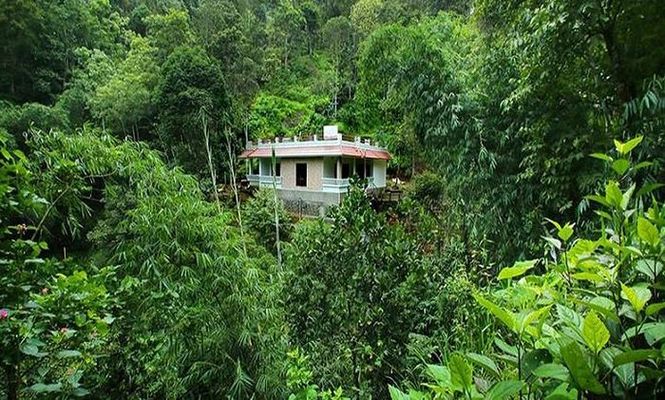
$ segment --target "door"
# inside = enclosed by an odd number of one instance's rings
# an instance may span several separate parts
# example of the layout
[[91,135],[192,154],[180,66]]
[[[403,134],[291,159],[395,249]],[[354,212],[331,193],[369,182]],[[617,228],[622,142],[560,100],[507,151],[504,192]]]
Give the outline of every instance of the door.
[[306,187],[307,185],[307,164],[305,163],[296,163],[296,186],[301,187]]

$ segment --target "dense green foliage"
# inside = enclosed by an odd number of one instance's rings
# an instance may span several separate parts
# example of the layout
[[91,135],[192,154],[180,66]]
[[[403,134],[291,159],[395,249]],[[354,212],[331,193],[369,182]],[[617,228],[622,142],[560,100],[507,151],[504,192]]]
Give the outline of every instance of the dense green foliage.
[[[0,12],[0,399],[39,398],[301,399],[466,398],[655,398],[663,392],[663,189],[657,182],[665,182],[665,12],[660,0],[434,0],[2,0]],[[338,124],[342,133],[366,136],[390,149],[389,174],[406,182],[400,202],[377,208],[357,184],[325,218],[296,220],[269,189],[243,195],[238,188],[245,165],[235,160],[245,140],[312,135],[328,124]]]
[[[551,398],[572,399],[597,395],[612,398],[660,398],[665,390],[662,386],[665,330],[665,323],[659,315],[665,306],[662,301],[665,225],[663,206],[652,197],[653,190],[662,185],[646,184],[638,189],[633,179],[635,172],[645,164],[631,163],[628,156],[643,137],[639,137],[625,143],[616,142],[617,161],[607,155],[598,155],[614,166],[616,180],[609,180],[603,193],[587,197],[598,205],[597,214],[602,226],[596,239],[575,238],[575,223],[562,225],[550,219],[555,235],[546,237],[548,257],[521,262],[501,270],[496,279],[506,283],[496,288],[489,299],[483,294],[474,294],[475,299],[501,322],[504,328],[496,339],[496,360],[472,352],[451,354],[446,366],[429,365],[427,370],[434,383],[430,386],[431,394],[412,390],[407,394],[391,387],[392,399],[424,399],[446,397],[504,399],[519,393],[522,398]],[[525,275],[530,269],[542,272]],[[481,368],[474,372],[473,364]]]

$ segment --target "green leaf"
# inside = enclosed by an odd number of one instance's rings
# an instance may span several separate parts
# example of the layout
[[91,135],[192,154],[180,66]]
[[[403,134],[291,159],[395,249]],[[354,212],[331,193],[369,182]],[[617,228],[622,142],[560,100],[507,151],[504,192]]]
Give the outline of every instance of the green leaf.
[[476,353],[470,352],[466,353],[466,357],[473,363],[483,368],[497,377],[500,377],[500,372],[497,366],[493,360],[486,356]]
[[536,310],[535,310],[526,315],[526,317],[520,322],[519,327],[520,327],[519,331],[522,332],[534,322],[540,322],[549,312],[552,306],[546,306]]
[[655,190],[665,186],[665,184],[659,183],[648,183],[643,186],[637,193],[637,197],[640,197],[650,193]]
[[648,288],[638,287],[631,287],[627,286],[622,283],[621,286],[621,292],[622,298],[628,300],[636,312],[640,312],[644,307],[651,297],[651,292]]
[[650,279],[650,280],[655,281],[662,271],[662,263],[659,261],[642,259],[638,261],[636,266],[636,270],[642,273]]
[[643,241],[649,244],[654,247],[658,245],[660,241],[660,236],[657,228],[653,224],[643,217],[639,217],[637,225],[637,229],[638,235]]
[[579,272],[581,273],[576,273],[571,275],[572,278],[578,280],[584,280],[592,282],[599,282],[603,281],[603,278],[599,275],[595,273],[589,272]]
[[642,326],[637,325],[627,329],[622,337],[622,340],[626,340],[631,338],[639,334],[649,335],[652,339],[656,342],[665,337],[665,322],[651,322],[643,324]]
[[569,240],[568,239],[573,235],[574,231],[573,229],[574,225],[575,224],[572,224],[566,223],[558,232],[557,234],[564,242]]
[[626,159],[621,158],[616,160],[612,163],[612,169],[620,175],[622,175],[628,170],[630,166],[630,162]]
[[574,388],[569,391],[567,383],[562,383],[544,399],[546,400],[576,400],[578,397],[578,391]]
[[608,162],[612,162],[613,160],[613,158],[605,154],[601,153],[593,153],[589,155],[594,158]]
[[511,312],[502,308],[477,294],[472,295],[476,301],[482,306],[506,325],[510,330],[516,331],[516,319],[515,314]]
[[632,139],[627,142],[623,143],[615,139],[614,142],[616,150],[622,155],[630,153],[633,149],[641,143],[643,139],[643,136],[639,136],[637,137]]
[[64,358],[77,357],[81,356],[81,353],[79,351],[73,350],[64,350],[60,351],[55,355],[59,358]]
[[622,353],[614,357],[613,362],[614,367],[617,367],[621,365],[630,363],[637,362],[649,359],[656,359],[661,358],[661,354],[659,350],[645,349],[643,350],[633,350]]
[[515,395],[521,390],[524,385],[524,381],[514,380],[509,380],[498,382],[492,386],[486,394],[485,392],[485,400],[500,400],[507,399]]
[[72,394],[76,397],[83,397],[89,395],[90,393],[88,390],[80,387],[73,389]]
[[621,206],[622,209],[627,209],[631,198],[636,187],[635,183],[629,187],[627,191],[623,193],[622,197]]
[[534,267],[538,260],[529,260],[527,261],[519,261],[515,263],[512,267],[508,267],[501,270],[498,276],[498,280],[509,279],[523,275],[525,272]]
[[458,387],[467,390],[471,389],[472,383],[472,377],[473,371],[470,365],[466,361],[462,355],[458,353],[454,353],[449,360],[448,365],[451,375],[451,379],[453,387]]
[[560,364],[554,363],[549,363],[547,364],[543,364],[538,367],[533,371],[533,375],[542,378],[550,378],[559,380],[563,381],[567,381],[570,375],[568,369],[564,366]]
[[438,365],[428,364],[427,367],[427,372],[430,377],[440,386],[445,387],[452,387],[451,375],[449,370],[446,366],[442,366]]
[[391,385],[389,385],[389,393],[392,400],[409,400],[409,396],[404,393],[395,387]]
[[575,342],[572,341],[561,346],[560,352],[566,366],[567,366],[574,381],[580,389],[589,391],[596,394],[604,394],[605,390],[603,386],[594,375],[590,367],[587,363],[587,359],[579,345]]
[[528,379],[531,375],[535,369],[544,364],[552,362],[552,357],[548,350],[542,349],[535,349],[530,351],[523,355],[521,361],[522,379]]
[[665,302],[661,302],[659,303],[655,303],[650,305],[646,307],[646,315],[651,316],[658,313],[659,312],[663,309],[665,309]]
[[582,332],[582,336],[588,347],[596,354],[600,352],[610,339],[610,334],[605,325],[600,319],[594,311],[588,313],[583,322]]
[[606,186],[606,190],[605,199],[609,205],[614,206],[612,207],[620,208],[621,206],[623,195],[617,183],[613,181],[609,181]]
[[35,393],[45,393],[60,392],[63,385],[59,383],[55,384],[50,384],[38,383],[29,387],[29,390]]
[[633,167],[633,171],[637,171],[641,169],[650,167],[654,165],[654,163],[652,162],[646,161],[642,161],[644,162],[640,162]]

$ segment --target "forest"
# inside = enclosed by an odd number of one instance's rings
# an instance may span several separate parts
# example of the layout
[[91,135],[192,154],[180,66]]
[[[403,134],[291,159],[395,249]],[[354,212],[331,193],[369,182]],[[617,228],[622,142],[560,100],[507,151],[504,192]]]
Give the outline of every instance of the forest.
[[[0,399],[287,399],[291,400],[580,399],[658,399],[665,393],[665,3],[655,0],[0,0]],[[387,207],[376,207],[361,180],[353,180],[342,202],[322,217],[294,216],[269,187],[240,196],[239,182],[251,171],[239,156],[249,141],[295,138],[320,132],[326,124],[380,143],[391,153],[387,174],[404,195]]]

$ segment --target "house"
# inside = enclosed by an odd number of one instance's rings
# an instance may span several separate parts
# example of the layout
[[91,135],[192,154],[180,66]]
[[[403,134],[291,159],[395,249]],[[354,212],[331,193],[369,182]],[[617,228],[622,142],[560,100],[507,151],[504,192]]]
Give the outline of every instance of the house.
[[[339,133],[336,126],[325,126],[322,136],[315,135],[305,138],[276,138],[272,141],[259,141],[255,144],[250,141],[240,157],[248,160],[248,169],[251,173],[246,176],[251,186],[272,188],[274,184],[280,197],[288,209],[308,214],[321,214],[328,206],[339,204],[349,189],[349,178],[356,177],[367,180],[369,191],[386,187],[386,169],[390,154],[384,149],[372,143],[367,139],[349,138]],[[275,157],[275,177],[272,172],[273,152]]]

